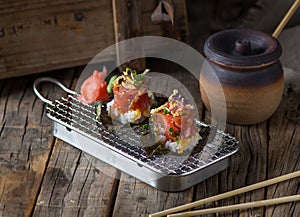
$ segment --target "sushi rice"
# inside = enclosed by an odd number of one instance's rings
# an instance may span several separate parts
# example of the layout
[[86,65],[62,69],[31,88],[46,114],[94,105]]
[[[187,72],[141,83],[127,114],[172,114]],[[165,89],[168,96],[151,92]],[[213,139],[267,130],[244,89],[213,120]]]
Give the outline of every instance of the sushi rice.
[[120,113],[117,108],[111,106],[114,104],[114,100],[113,100],[108,103],[107,104],[107,110],[108,114],[112,119],[120,121],[123,124],[131,123],[135,123],[139,121],[141,119],[142,115],[140,111],[141,110],[130,110],[124,113]]
[[151,125],[155,136],[155,142],[163,145],[171,151],[176,153],[181,154],[186,151],[191,151],[197,144],[201,137],[199,134],[199,130],[195,122],[193,111],[194,111],[194,106],[186,102],[183,97],[179,95],[178,90],[174,90],[173,93],[165,104],[157,108],[151,110],[151,115],[150,120],[152,121]]

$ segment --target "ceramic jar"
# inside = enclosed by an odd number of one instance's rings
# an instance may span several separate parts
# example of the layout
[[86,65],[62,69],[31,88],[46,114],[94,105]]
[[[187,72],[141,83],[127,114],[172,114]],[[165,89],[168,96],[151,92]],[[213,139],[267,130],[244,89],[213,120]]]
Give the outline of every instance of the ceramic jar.
[[227,118],[227,122],[235,124],[253,124],[261,122],[269,118],[274,112],[280,103],[282,95],[284,83],[284,79],[282,67],[279,58],[282,52],[281,46],[277,40],[271,36],[262,32],[246,29],[232,29],[219,32],[212,35],[207,39],[204,45],[204,52],[206,56],[206,60],[203,65],[200,76],[200,87],[202,100],[206,107],[210,110],[212,104],[218,105],[218,101],[221,101],[221,95],[217,87],[219,81],[225,98],[226,108],[217,108],[217,110],[226,109]]

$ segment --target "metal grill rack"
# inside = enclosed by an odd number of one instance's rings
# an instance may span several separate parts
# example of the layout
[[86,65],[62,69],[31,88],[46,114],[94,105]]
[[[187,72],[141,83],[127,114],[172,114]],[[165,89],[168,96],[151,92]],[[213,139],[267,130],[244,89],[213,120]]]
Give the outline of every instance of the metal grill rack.
[[[180,191],[186,189],[223,170],[229,166],[230,156],[238,151],[239,147],[238,141],[233,137],[223,132],[216,131],[213,141],[205,144],[199,152],[193,152],[189,155],[149,155],[140,144],[138,135],[131,132],[125,132],[129,129],[122,130],[122,136],[119,136],[111,130],[103,123],[96,118],[95,109],[93,106],[85,104],[79,101],[76,94],[71,94],[53,102],[49,101],[46,110],[47,116],[54,122],[53,135],[59,138],[87,153],[119,169],[156,188],[166,191]],[[210,126],[201,122],[197,122],[201,130],[213,130]],[[36,93],[36,83],[34,89]],[[70,90],[69,93],[75,93]]]

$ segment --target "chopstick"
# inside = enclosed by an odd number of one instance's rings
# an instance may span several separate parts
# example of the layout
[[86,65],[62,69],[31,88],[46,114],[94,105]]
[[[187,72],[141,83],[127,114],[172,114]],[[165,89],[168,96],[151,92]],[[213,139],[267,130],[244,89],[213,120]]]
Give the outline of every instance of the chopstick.
[[183,205],[172,208],[155,213],[149,215],[149,217],[158,217],[165,216],[169,214],[178,212],[208,203],[219,200],[234,196],[240,194],[255,190],[261,188],[281,182],[291,179],[296,178],[300,176],[300,171],[296,171],[291,173],[274,178],[254,184],[234,190],[224,193],[207,198],[193,202]]
[[188,217],[198,215],[208,214],[222,212],[238,210],[253,208],[261,207],[263,206],[267,206],[291,202],[300,201],[300,195],[292,195],[294,196],[289,196],[272,199],[263,200],[252,202],[244,203],[233,205],[219,207],[192,211],[173,214],[167,215],[167,217]]
[[295,0],[295,1],[286,14],[280,23],[275,30],[272,35],[275,38],[277,38],[290,19],[295,12],[299,6],[300,4],[300,0]]

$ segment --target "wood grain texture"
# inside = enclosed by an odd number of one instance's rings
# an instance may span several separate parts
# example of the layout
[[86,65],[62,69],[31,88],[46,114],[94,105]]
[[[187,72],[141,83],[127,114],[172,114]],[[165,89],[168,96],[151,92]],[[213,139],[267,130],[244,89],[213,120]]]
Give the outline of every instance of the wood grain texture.
[[[174,28],[169,26],[166,32],[166,26],[162,24],[153,24],[151,21],[151,14],[157,3],[153,0],[144,2],[139,0],[121,1],[105,1],[91,0],[85,1],[79,0],[47,1],[29,0],[23,1],[19,0],[12,2],[1,0],[0,5],[0,78],[14,77],[24,75],[87,64],[93,57],[109,46],[124,39],[146,35],[167,36],[171,36],[175,30],[178,39],[186,40],[188,33],[188,24],[185,6],[185,1],[181,0],[174,1],[176,9],[176,24]],[[114,60],[115,53],[111,53],[102,57],[101,61]]]
[[[237,138],[240,142],[240,149],[238,153],[231,158],[230,166],[222,172],[197,185],[197,187],[194,200],[198,200],[249,185],[266,179],[265,173],[267,170],[265,163],[267,159],[267,131],[266,124],[258,124],[256,125],[247,126],[227,125],[226,131]],[[264,199],[265,193],[264,188],[256,191],[251,192],[209,204],[201,206],[200,208],[207,208],[230,205],[238,203],[260,200]],[[254,210],[238,211],[217,214],[220,216],[248,216],[250,215],[255,216],[263,215],[263,209],[252,209]],[[209,121],[210,117],[210,113],[206,113],[206,120]],[[215,216],[215,214],[211,214],[207,216]]]
[[[114,29],[115,31],[115,41],[118,42],[128,39],[141,36],[162,36],[187,42],[188,30],[188,22],[185,1],[179,0],[174,0],[175,16],[175,26],[171,25],[171,22],[163,22],[158,24],[151,21],[151,15],[157,6],[157,1],[151,0],[146,2],[141,0],[113,0]],[[136,55],[141,57],[145,55],[145,51],[143,47],[139,47],[132,43],[128,49],[124,46],[120,50],[117,44],[117,66],[125,61],[126,65],[141,71],[145,70],[145,58],[135,59],[129,62],[127,60]],[[155,54],[157,48],[153,44],[153,52],[151,49],[150,53],[154,52]],[[129,50],[134,50],[130,52]],[[131,53],[134,52],[134,55]]]
[[[115,189],[118,172],[114,169],[97,160],[96,161],[87,155],[67,144],[59,140],[55,143],[53,152],[48,166],[45,175],[39,196],[34,211],[33,216],[97,216],[101,213],[101,216],[109,216]],[[101,167],[101,171],[97,169]],[[106,170],[106,174],[102,172]]]
[[[249,126],[227,125],[227,131],[234,136],[240,141],[241,147],[237,155],[233,156],[231,166],[226,170],[218,175],[199,184],[197,187],[196,200],[235,189],[264,180],[272,178],[295,171],[299,170],[300,146],[299,133],[299,119],[288,120],[287,115],[290,110],[295,108],[299,102],[299,96],[293,92],[288,96],[284,96],[278,109],[268,121],[258,124]],[[299,178],[286,182],[237,196],[201,207],[213,207],[260,200],[292,195],[299,194]],[[299,216],[299,203],[290,203],[284,205],[272,206],[265,208],[259,208],[218,214],[217,216],[295,216]],[[206,118],[209,122],[210,117]],[[210,216],[216,216],[212,214]]]
[[[35,205],[33,216],[110,216],[115,193],[118,185],[118,179],[119,173],[117,170],[86,154],[64,142],[56,139],[48,165],[44,175],[43,182],[40,188],[40,192]],[[70,89],[75,89],[79,77],[84,67],[75,68],[75,75],[69,79],[70,85]],[[65,78],[61,82],[66,83]],[[68,71],[66,74],[70,74]],[[61,94],[58,98],[62,96]]]
[[[51,125],[49,120],[44,117],[44,106],[41,102],[37,100],[33,93],[32,88],[33,78],[19,78],[15,79],[1,80],[0,110],[1,114],[0,151],[0,216],[29,216],[36,199],[47,163],[54,140],[51,134]],[[57,97],[61,92],[52,86],[52,90],[42,92],[50,98]]]
[[[292,110],[295,106],[299,105],[299,95],[292,92],[284,98],[280,106],[277,111],[270,120],[270,129],[269,134],[270,140],[268,150],[269,153],[268,158],[268,178],[270,178],[295,171],[300,170],[300,123],[299,119],[288,119],[287,116],[288,112]],[[269,198],[273,198],[298,194],[300,193],[300,179],[296,179],[288,181],[267,188],[266,197]],[[286,205],[280,205],[267,208],[266,213],[267,216],[300,216],[300,203],[291,203]]]
[[[241,147],[240,151],[231,160],[230,167],[185,191],[173,193],[163,192],[147,185],[85,154],[60,140],[53,138],[51,130],[51,122],[44,114],[44,104],[34,96],[31,86],[37,75],[19,78],[0,80],[0,216],[32,216],[39,217],[62,216],[66,217],[81,216],[87,217],[94,216],[145,216],[152,213],[231,190],[294,171],[300,169],[299,153],[300,149],[299,120],[291,120],[286,117],[287,111],[294,107],[299,95],[292,93],[284,97],[280,106],[274,115],[266,122],[249,126],[227,125],[226,131],[239,139]],[[299,178],[290,181],[209,204],[202,207],[213,207],[295,194],[299,194]],[[198,82],[189,77],[182,68],[163,62],[167,69],[161,69],[161,60],[152,60],[146,62],[152,65],[153,70],[165,73],[181,81],[194,94],[195,100],[199,107],[200,116],[210,122],[210,114],[205,111],[201,103]],[[271,207],[223,213],[208,216],[240,217],[257,216],[279,217],[284,216],[300,216],[300,203],[290,203]],[[60,79],[65,85],[74,89],[82,68],[73,68],[43,74]],[[44,96],[51,99],[59,98],[65,93],[52,84],[44,84],[41,89]],[[174,85],[170,81],[167,86]],[[156,85],[160,86],[159,81]]]
[[163,210],[169,208],[187,203],[192,201],[193,192],[193,188],[177,193],[169,193],[160,191],[154,188],[150,187],[139,181],[125,174],[122,174],[114,208],[114,211],[112,216],[116,217],[123,216],[130,216],[134,217],[139,216],[146,216],[151,213]]
[[[142,2],[139,0],[129,0],[131,1],[123,0],[113,0],[113,15],[114,19],[115,41],[117,43],[127,39],[136,37],[143,36],[143,29],[144,27],[142,23],[141,24],[142,19],[140,19],[142,16]],[[117,65],[120,66],[124,61],[126,65],[139,71],[143,71],[145,68],[145,59],[143,58],[129,61],[127,61],[133,54],[129,52],[130,48],[124,47],[123,49],[119,48],[118,44],[116,44],[116,49]],[[133,49],[135,53],[140,54],[137,52],[143,52],[141,47],[136,49]]]
[[[0,57],[0,78],[17,76],[22,75],[79,65],[87,64],[89,60],[105,48],[114,43],[114,38],[112,14],[112,7],[110,1],[95,1],[97,0],[82,1],[76,0],[71,2],[66,0],[60,1],[39,1],[33,0],[8,2],[2,0],[0,3],[0,15],[2,18],[0,21],[0,48],[1,52]],[[108,55],[106,59],[112,59]]]

